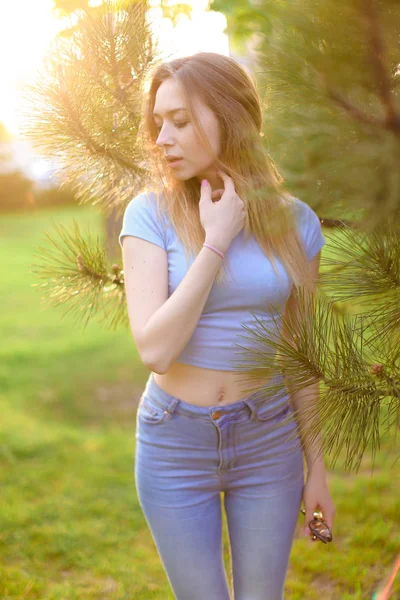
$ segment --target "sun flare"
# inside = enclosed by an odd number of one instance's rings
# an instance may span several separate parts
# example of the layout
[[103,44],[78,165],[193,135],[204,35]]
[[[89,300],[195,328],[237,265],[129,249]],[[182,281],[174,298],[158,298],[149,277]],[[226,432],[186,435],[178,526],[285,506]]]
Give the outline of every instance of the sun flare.
[[[14,3],[3,0],[0,4],[0,51],[3,58],[0,64],[0,122],[4,123],[9,131],[18,135],[22,119],[22,90],[25,85],[32,81],[52,40],[58,32],[65,27],[65,21],[58,19],[53,13],[53,0],[20,0]],[[162,54],[169,58],[202,51],[215,51],[229,56],[229,44],[227,35],[223,33],[226,26],[226,19],[223,14],[214,11],[206,12],[209,4],[208,0],[191,0],[187,2],[193,6],[192,19],[182,16],[174,28],[170,20],[162,17],[161,10],[157,5],[157,0],[153,0],[148,4],[152,7],[149,14],[152,24],[152,31],[157,38]],[[203,35],[207,30],[207,36]]]

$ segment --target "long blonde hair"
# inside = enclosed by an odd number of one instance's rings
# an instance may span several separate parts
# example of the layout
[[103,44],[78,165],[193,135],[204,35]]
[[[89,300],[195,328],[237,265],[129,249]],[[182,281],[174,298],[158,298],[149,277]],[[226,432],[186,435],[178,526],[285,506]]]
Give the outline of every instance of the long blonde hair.
[[[201,52],[190,56],[178,58],[158,65],[152,73],[147,93],[143,95],[141,134],[150,159],[152,179],[146,189],[156,193],[158,213],[165,212],[184,248],[187,260],[199,253],[205,240],[205,232],[200,221],[199,210],[200,188],[196,177],[183,181],[176,179],[156,143],[158,132],[152,115],[157,91],[162,82],[173,77],[178,83],[186,101],[186,109],[204,148],[213,158],[214,166],[224,171],[233,179],[236,191],[245,204],[246,214],[244,236],[253,235],[277,272],[273,254],[280,258],[295,286],[308,287],[307,268],[307,259],[295,225],[295,217],[292,209],[295,199],[283,189],[283,179],[261,141],[262,115],[262,105],[255,85],[245,69],[234,59],[213,52]],[[215,155],[197,118],[192,100],[196,96],[214,112],[220,129],[221,149],[220,156]],[[226,265],[224,260],[216,277],[217,282],[225,281]]]

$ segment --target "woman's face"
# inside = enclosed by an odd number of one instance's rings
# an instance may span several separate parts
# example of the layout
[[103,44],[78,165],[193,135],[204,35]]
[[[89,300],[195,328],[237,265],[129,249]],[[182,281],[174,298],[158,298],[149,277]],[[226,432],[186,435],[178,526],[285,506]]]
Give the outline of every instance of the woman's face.
[[[220,181],[216,174],[216,169],[210,156],[201,146],[193,125],[189,120],[189,116],[186,110],[175,110],[185,108],[185,103],[178,85],[172,77],[163,82],[157,90],[153,115],[154,120],[159,133],[156,142],[165,156],[172,155],[183,158],[175,165],[169,166],[176,178],[186,180],[194,177],[198,178],[199,182],[203,179],[208,179],[212,187],[218,186]],[[217,120],[213,112],[197,98],[194,98],[196,115],[205,130],[209,143],[218,156],[220,150],[219,129]]]

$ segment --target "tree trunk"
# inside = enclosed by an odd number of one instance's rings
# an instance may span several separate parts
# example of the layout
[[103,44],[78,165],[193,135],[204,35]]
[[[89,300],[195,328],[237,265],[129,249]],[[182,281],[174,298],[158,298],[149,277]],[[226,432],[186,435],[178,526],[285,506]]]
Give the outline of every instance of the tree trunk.
[[112,209],[109,215],[105,219],[105,247],[107,259],[110,261],[115,261],[119,262],[121,259],[121,249],[119,245],[118,238],[120,232],[122,227],[122,223],[123,215],[117,216],[117,209]]

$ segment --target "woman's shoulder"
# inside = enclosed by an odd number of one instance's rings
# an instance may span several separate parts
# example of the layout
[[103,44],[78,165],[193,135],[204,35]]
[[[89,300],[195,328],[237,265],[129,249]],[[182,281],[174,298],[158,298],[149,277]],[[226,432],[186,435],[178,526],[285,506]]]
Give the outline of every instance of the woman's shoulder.
[[308,223],[310,219],[312,220],[318,218],[315,212],[309,204],[297,197],[293,196],[289,196],[287,199],[289,207],[290,205],[294,212],[296,220],[301,224]]
[[143,189],[130,200],[125,210],[127,212],[145,212],[152,216],[153,218],[158,216],[162,220],[166,215],[165,204],[163,195],[152,189]]

